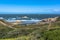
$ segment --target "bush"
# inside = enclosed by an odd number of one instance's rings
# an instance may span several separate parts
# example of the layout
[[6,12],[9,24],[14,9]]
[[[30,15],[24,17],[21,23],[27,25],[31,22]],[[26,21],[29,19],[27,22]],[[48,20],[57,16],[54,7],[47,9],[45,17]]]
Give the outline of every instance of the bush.
[[60,40],[60,30],[54,30],[52,31],[48,31],[44,33],[44,39],[47,40]]

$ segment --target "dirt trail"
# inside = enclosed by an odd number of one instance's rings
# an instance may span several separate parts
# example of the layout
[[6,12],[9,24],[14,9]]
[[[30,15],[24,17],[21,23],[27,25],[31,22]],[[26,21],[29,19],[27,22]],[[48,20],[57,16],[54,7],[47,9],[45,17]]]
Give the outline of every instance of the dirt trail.
[[10,28],[15,29],[15,28],[10,25],[7,24],[1,21],[0,22],[1,24]]

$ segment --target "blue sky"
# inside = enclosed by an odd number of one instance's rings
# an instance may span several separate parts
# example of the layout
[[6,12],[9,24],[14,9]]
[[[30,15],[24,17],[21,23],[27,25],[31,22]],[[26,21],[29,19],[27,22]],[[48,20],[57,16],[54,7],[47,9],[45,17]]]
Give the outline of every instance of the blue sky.
[[60,0],[0,0],[0,12],[4,12],[11,13],[9,12],[14,13],[53,13],[60,12]]

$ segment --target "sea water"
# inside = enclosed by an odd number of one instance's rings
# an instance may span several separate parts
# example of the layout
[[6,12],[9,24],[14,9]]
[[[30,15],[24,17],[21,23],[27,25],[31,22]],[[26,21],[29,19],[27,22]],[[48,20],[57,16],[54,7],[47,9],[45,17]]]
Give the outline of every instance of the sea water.
[[60,14],[0,14],[0,19],[4,19],[8,22],[15,22],[16,20],[20,20],[24,23],[35,23],[41,21],[41,19],[50,18],[60,16]]

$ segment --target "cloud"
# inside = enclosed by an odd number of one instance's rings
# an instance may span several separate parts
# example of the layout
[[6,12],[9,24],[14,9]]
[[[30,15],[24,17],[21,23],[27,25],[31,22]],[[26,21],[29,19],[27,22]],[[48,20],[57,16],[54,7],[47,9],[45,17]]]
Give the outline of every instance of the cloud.
[[52,11],[59,12],[60,10],[59,9],[55,9]]

